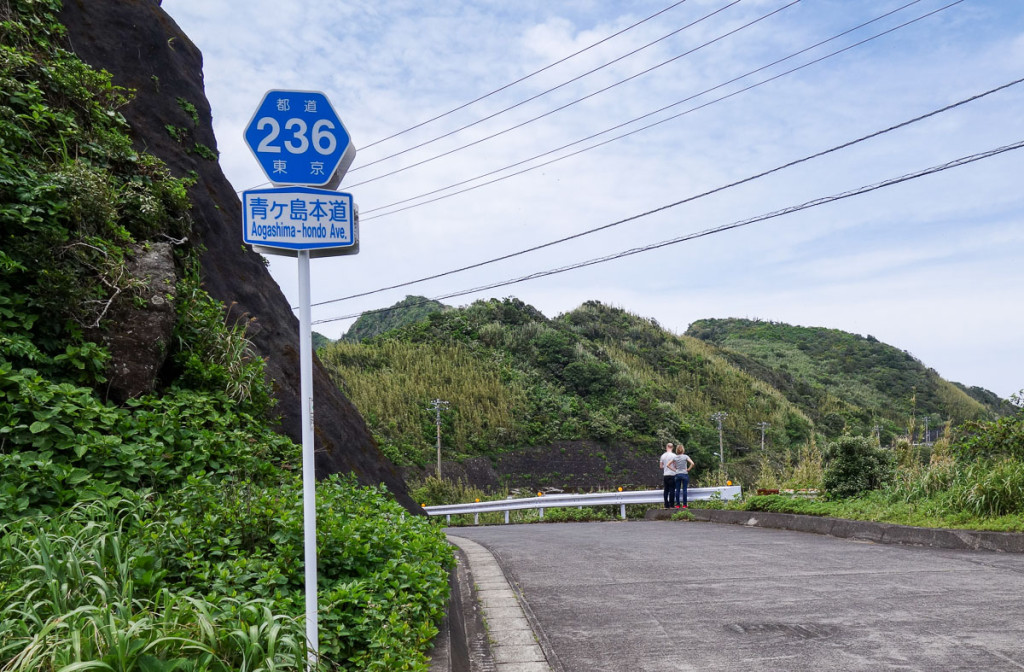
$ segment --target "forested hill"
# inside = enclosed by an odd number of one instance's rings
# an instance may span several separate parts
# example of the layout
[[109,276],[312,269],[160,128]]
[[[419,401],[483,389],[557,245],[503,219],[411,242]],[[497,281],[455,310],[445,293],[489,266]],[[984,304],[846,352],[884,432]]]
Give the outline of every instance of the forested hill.
[[961,421],[1008,413],[1008,404],[989,391],[979,388],[968,389],[945,380],[909,353],[881,342],[869,335],[865,337],[835,329],[793,326],[781,323],[740,319],[708,319],[693,322],[686,334],[719,346],[730,361],[748,373],[771,384],[827,430],[843,427],[855,433],[866,433],[879,423],[906,426],[909,417],[916,417],[919,424],[928,418],[932,427],[945,420]]
[[342,388],[356,402],[382,447],[396,459],[430,462],[437,431],[429,402],[436,397],[450,401],[450,409],[442,414],[442,433],[456,458],[584,439],[607,445],[650,447],[666,440],[682,440],[709,463],[717,460],[718,436],[711,414],[725,411],[724,439],[729,455],[736,456],[760,443],[760,423],[768,423],[766,440],[775,448],[794,447],[808,441],[813,433],[828,438],[847,433],[869,435],[878,427],[884,443],[927,421],[933,431],[945,422],[992,416],[998,409],[981,403],[898,348],[842,331],[738,320],[704,320],[694,324],[686,336],[674,335],[651,320],[592,301],[552,320],[518,299],[481,301],[418,319],[398,304],[388,318],[404,326],[359,343],[338,342],[319,349],[319,356]]
[[387,331],[408,325],[424,319],[432,313],[444,310],[446,306],[440,302],[428,299],[426,297],[410,295],[393,306],[383,311],[361,315],[340,339],[345,341],[356,342],[377,336]]

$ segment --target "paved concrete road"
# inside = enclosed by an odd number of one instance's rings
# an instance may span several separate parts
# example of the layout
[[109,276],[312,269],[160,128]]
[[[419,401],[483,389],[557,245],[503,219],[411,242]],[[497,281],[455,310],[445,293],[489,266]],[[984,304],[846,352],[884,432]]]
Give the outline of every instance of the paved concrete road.
[[536,624],[552,669],[569,672],[719,670],[1024,670],[1024,555],[941,550],[872,544],[788,531],[700,523],[633,522],[515,525],[450,529],[453,534],[476,541],[491,551],[519,591]]

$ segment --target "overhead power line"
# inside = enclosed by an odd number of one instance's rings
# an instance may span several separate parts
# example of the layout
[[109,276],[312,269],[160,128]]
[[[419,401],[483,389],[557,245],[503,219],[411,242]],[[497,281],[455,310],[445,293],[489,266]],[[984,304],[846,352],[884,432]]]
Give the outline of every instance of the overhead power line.
[[[697,19],[686,26],[630,52],[623,56],[619,57],[605,65],[590,71],[561,84],[536,95],[521,101],[515,104],[511,107],[467,125],[453,131],[419,144],[411,148],[367,164],[363,164],[351,169],[348,173],[352,173],[367,167],[380,162],[406,153],[419,148],[424,145],[446,137],[504,113],[519,107],[524,103],[542,96],[570,83],[576,81],[612,64],[617,61],[634,54],[650,46],[666,39],[701,22],[706,19],[742,1],[743,0],[733,0],[732,2],[710,13]],[[567,60],[599,45],[638,26],[659,15],[685,2],[685,0],[681,0],[655,13],[635,24],[594,43],[589,46],[574,52],[556,61],[552,64],[512,82],[471,100],[454,109],[398,132],[365,145],[362,149],[366,150],[375,145],[426,125],[432,122],[452,114],[470,106],[474,103],[484,99],[508,88],[533,76],[544,72],[558,65]],[[248,188],[258,188],[271,182],[262,182]],[[350,184],[346,186],[347,188],[368,182],[358,182],[355,184]],[[795,0],[790,4],[794,4],[801,0]],[[547,114],[552,114],[559,111],[557,110]],[[236,190],[237,195],[243,192]],[[509,129],[501,133],[505,133],[513,129]],[[594,95],[603,91],[597,91]],[[581,101],[577,100],[570,104]],[[676,58],[682,57],[678,55]],[[659,64],[663,66],[667,64]],[[785,7],[780,8],[785,10]]]
[[[691,202],[764,177],[886,134],[949,111],[1014,86],[1024,83],[1024,77],[1013,81],[869,134],[816,153],[803,157],[747,177],[686,198],[671,204],[670,208]],[[352,299],[413,285],[481,267],[576,239],[645,217],[664,208],[643,213],[515,252],[429,276],[343,297],[314,303],[313,306],[320,306]]]
[[[560,157],[489,181],[402,208],[369,217],[364,216],[367,214],[417,200],[455,188],[502,172],[558,152],[630,125],[636,122],[663,112],[708,93],[738,81],[783,62],[864,27],[921,2],[921,0],[911,0],[911,1],[879,16],[801,50],[737,77],[648,113],[551,150],[546,151],[528,158],[452,184],[365,211],[363,219],[367,221],[381,217],[387,216],[413,208],[439,201],[511,178],[552,164],[565,159],[571,158],[577,155],[644,131],[698,110],[740,94],[824,60],[866,43],[947,9],[964,1],[958,0],[883,32],[849,46],[826,55],[815,60],[729,94],[661,120]],[[421,163],[428,162],[456,151],[467,148],[503,134],[561,110],[564,106],[537,117],[526,121],[518,125],[449,152],[429,159]],[[363,182],[345,186],[349,188],[365,184],[417,166],[422,164],[415,164],[404,168]],[[572,105],[604,91],[603,89],[566,105]],[[270,182],[264,182],[249,188],[254,189],[270,184]],[[661,12],[666,11],[682,3],[676,3]],[[786,9],[788,5],[775,11]],[[244,190],[236,190],[240,195]],[[704,43],[698,49],[708,45]],[[613,87],[624,82],[617,82]],[[585,49],[575,53],[582,53]],[[739,30],[747,26],[741,26]]]
[[429,163],[503,135],[568,108],[653,71],[724,39],[756,24],[796,4],[802,0],[793,0],[787,4],[689,50],[635,74],[513,126],[476,140],[417,162],[347,186],[350,189],[377,181]]
[[[364,150],[405,134],[411,131],[443,118],[503,91],[536,75],[546,71],[590,50],[651,20],[684,3],[687,0],[680,0],[659,11],[573,53],[511,82],[436,116],[380,139],[362,146]],[[272,183],[268,181],[249,188],[255,189]],[[369,163],[362,166],[358,166],[351,171],[354,172]],[[236,190],[236,193],[241,194],[242,190]]]
[[[707,229],[667,240],[564,266],[472,288],[453,292],[417,302],[406,304],[406,306],[422,305],[432,301],[439,301],[533,280],[611,261],[676,244],[739,228],[838,201],[854,197],[961,166],[1019,149],[1024,148],[1024,139],[1013,143],[960,158],[911,173],[829,196],[824,197],[754,217]],[[388,312],[394,308],[388,307],[313,321],[314,326],[358,317],[362,315]],[[643,214],[648,215],[675,207],[679,202],[661,207]]]
[[588,51],[653,19],[684,3],[687,0],[680,0],[665,8],[610,35],[554,62],[487,93],[438,115],[368,144],[363,147],[364,150],[412,131],[450,115],[496,94],[565,62]]
[[388,216],[459,195],[539,169],[637,134],[726,100],[843,53],[922,20],[962,2],[958,0],[925,14],[808,62],[722,96],[651,123],[556,158],[450,193],[375,215],[370,214],[413,201],[417,201],[497,174],[564,150],[614,131],[673,108],[786,61],[848,34],[921,1],[912,0],[912,2],[813,45],[744,74],[653,111],[559,147],[468,179],[365,211],[362,222]]
[[[710,18],[742,1],[743,0],[733,0],[726,5],[686,25],[610,61],[534,95],[474,121],[442,134],[433,138],[354,168],[352,173],[431,144],[473,127],[524,105],[628,58]],[[676,58],[661,64],[657,67],[672,62]],[[789,4],[794,4],[801,0],[794,0]]]

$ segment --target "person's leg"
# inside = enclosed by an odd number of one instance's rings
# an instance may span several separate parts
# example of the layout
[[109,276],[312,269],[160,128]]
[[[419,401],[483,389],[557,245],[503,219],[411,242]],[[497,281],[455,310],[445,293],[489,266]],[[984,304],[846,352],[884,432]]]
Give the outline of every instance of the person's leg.
[[[679,476],[681,481],[682,489],[682,498],[681,503],[683,507],[687,506],[687,499],[688,479],[688,474],[684,474]],[[677,503],[678,501],[678,494],[677,496]]]
[[674,480],[673,476],[664,476],[663,480],[664,486],[664,491],[663,495],[665,508],[670,508],[674,506],[672,501],[674,493]]
[[682,474],[676,474],[674,478],[674,506],[678,507],[681,503],[685,503],[685,498],[683,499],[680,498],[681,485],[685,476]]

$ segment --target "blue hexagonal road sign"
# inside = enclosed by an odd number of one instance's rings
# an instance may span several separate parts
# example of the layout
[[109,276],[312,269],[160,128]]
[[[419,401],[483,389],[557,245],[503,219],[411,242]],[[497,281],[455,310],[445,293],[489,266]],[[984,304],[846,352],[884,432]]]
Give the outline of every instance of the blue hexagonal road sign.
[[349,134],[323,92],[270,90],[265,95],[245,130],[243,137],[269,179],[276,184],[317,186],[328,185],[338,173],[335,187],[355,158],[356,150]]

